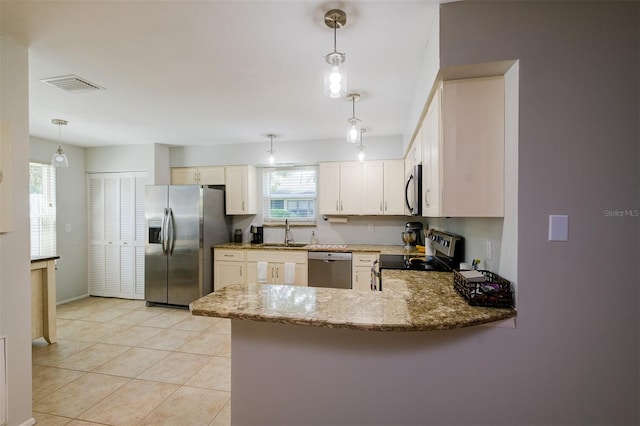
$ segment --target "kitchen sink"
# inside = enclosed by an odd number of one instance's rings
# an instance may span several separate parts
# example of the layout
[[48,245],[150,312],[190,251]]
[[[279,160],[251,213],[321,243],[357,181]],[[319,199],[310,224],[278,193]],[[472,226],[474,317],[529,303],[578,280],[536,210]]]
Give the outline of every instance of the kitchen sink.
[[304,247],[308,245],[308,243],[287,243],[289,244],[281,243],[266,243],[262,246],[265,248],[299,248]]

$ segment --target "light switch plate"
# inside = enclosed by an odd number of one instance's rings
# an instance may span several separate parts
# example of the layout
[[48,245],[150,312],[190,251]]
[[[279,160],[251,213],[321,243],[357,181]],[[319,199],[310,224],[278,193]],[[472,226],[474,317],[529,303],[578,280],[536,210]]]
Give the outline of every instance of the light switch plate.
[[549,215],[549,226],[548,241],[568,241],[568,215]]

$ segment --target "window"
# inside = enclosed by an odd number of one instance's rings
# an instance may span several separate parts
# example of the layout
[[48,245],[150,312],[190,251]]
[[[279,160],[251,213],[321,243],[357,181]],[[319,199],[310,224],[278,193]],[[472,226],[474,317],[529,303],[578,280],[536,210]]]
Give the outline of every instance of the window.
[[31,256],[47,256],[56,254],[56,171],[54,166],[38,163],[29,163],[30,222],[30,232]]
[[316,218],[316,187],[317,168],[312,166],[306,167],[268,168],[263,169],[263,223],[274,224],[283,223],[286,218],[292,223],[315,224]]

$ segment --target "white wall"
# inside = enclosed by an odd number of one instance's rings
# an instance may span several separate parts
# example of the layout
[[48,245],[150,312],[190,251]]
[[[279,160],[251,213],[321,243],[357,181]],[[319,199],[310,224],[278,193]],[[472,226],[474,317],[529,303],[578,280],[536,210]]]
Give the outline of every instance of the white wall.
[[[268,162],[268,156],[267,152],[270,148],[269,140],[265,138],[265,143],[257,143],[226,145],[196,146],[174,147],[170,148],[170,167],[193,166],[250,164],[266,166]],[[276,137],[273,147],[276,152],[276,164],[304,163],[309,164],[327,161],[350,161],[357,160],[356,144],[348,144],[345,140],[316,140],[294,141],[279,141]],[[366,148],[366,159],[371,160],[403,158],[402,136],[375,136],[365,133],[363,144]]]
[[154,176],[155,170],[155,164],[157,155],[155,145],[151,144],[135,145],[99,147],[86,148],[85,168],[87,173],[134,171],[148,171],[150,176]]
[[[69,160],[69,167],[56,169],[56,180],[57,212],[56,220],[57,254],[61,258],[57,260],[56,281],[56,302],[63,302],[78,298],[88,295],[87,270],[87,198],[85,164],[85,149],[73,145],[61,144],[63,149]],[[29,159],[31,161],[48,163],[59,143],[55,141],[31,137]],[[67,225],[71,227],[67,232]]]
[[4,37],[0,37],[0,119],[11,123],[11,137],[13,160],[13,231],[0,235],[0,336],[6,336],[8,396],[8,425],[32,424],[31,353],[31,297],[30,274],[28,171],[29,140],[28,121],[28,57],[27,48],[19,45]]

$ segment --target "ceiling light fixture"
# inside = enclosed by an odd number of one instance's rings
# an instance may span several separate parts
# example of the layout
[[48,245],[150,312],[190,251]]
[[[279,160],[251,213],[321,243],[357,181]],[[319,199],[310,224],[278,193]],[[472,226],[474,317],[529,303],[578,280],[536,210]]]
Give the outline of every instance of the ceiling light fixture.
[[361,130],[360,143],[359,147],[357,147],[358,151],[358,160],[361,162],[363,162],[365,157],[365,146],[363,146],[363,141],[362,143],[363,135],[367,130],[366,128],[362,128]]
[[268,160],[270,165],[273,166],[275,163],[275,152],[276,152],[273,148],[273,138],[278,137],[274,134],[269,134],[266,136],[270,138],[270,149],[266,152],[270,155],[269,156]]
[[346,14],[343,10],[333,9],[325,13],[324,17],[324,21],[326,25],[334,30],[334,50],[325,56],[324,89],[324,94],[329,97],[334,98],[339,98],[345,96],[347,88],[346,71],[346,67],[344,64],[346,57],[345,53],[338,52],[336,46],[336,33],[338,28],[342,28],[346,23]]
[[351,118],[348,119],[348,123],[347,140],[350,143],[358,143],[360,140],[360,126],[361,120],[355,117],[355,102],[360,99],[360,94],[356,93],[351,93],[346,97],[352,101],[352,110],[353,114]]
[[[68,167],[68,159],[61,146],[59,145],[56,151],[52,156],[51,165],[58,167]],[[58,126],[58,142],[60,143],[60,132],[61,126],[68,124],[68,121],[60,119],[52,119],[52,123]]]

